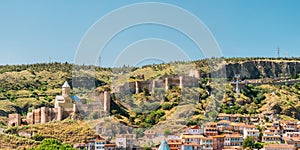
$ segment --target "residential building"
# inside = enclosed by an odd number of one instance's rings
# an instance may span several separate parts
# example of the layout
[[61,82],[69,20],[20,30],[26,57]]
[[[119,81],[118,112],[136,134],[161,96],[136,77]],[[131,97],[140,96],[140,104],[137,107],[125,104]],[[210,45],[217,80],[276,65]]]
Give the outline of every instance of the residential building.
[[268,144],[270,145],[265,145],[262,150],[296,150],[295,146],[294,145],[282,144]]
[[108,143],[104,145],[104,150],[116,150],[116,144],[112,143]]
[[233,130],[233,127],[231,125],[232,122],[227,120],[220,120],[222,121],[218,121],[217,124],[217,128],[219,132],[229,131]]
[[233,133],[234,132],[236,132],[240,134],[243,134],[244,128],[246,126],[245,123],[233,123],[235,122],[231,123]]
[[297,130],[297,122],[293,121],[281,121],[280,124],[281,129],[282,133],[291,132],[296,132]]
[[77,143],[73,145],[73,147],[79,150],[84,150],[88,149],[88,144],[84,143]]
[[281,141],[281,136],[273,132],[268,131],[264,131],[263,134],[262,138],[262,142],[269,143],[280,143]]
[[184,150],[200,150],[201,149],[201,145],[196,143],[183,143],[181,149]]
[[259,136],[260,132],[259,131],[255,125],[246,125],[244,128],[243,137],[245,138],[249,136],[250,137],[254,137],[255,141],[258,141],[259,140]]
[[170,139],[171,140],[167,140],[167,143],[170,149],[171,150],[181,150],[182,144],[181,139],[174,140]]
[[156,133],[155,131],[150,129],[151,130],[146,130],[144,133],[145,136],[143,136],[150,139],[155,137]]
[[218,114],[218,118],[216,119],[221,120],[228,120],[228,122],[231,118],[230,117],[231,115],[230,114],[220,113]]
[[136,135],[134,134],[120,134],[116,136],[116,147],[119,149],[128,149],[133,148],[136,143]]
[[282,133],[280,132],[280,128],[279,127],[275,127],[273,126],[269,128],[267,128],[268,131],[273,132],[277,134],[278,134]]
[[287,132],[283,134],[283,137],[300,137],[300,132]]
[[249,115],[235,114],[229,114],[219,113],[217,119],[220,120],[227,120],[233,122],[238,122],[240,121],[245,122],[249,122],[251,117]]
[[243,136],[239,134],[226,134],[224,138],[224,146],[242,146],[243,142]]
[[202,137],[200,143],[202,150],[213,150],[213,138],[211,137]]
[[181,137],[183,143],[193,143],[200,144],[201,140],[201,138],[205,137],[202,135],[195,135],[197,134],[192,135],[188,135],[182,134]]
[[183,129],[183,134],[203,134],[203,128],[200,127],[196,125],[192,125],[194,126],[187,127]]
[[115,150],[116,148],[116,144],[112,143],[111,143],[107,140],[106,140],[98,135],[94,137],[86,140],[88,141],[85,143],[77,143],[72,146],[75,148],[81,150],[85,149],[90,150]]
[[286,144],[293,145],[297,148],[300,149],[300,137],[284,137],[283,139]]
[[224,140],[225,136],[223,135],[215,135],[217,136],[212,136],[213,140],[213,149],[216,150],[221,150],[224,146]]
[[106,140],[102,139],[98,139],[100,140],[95,140],[95,150],[104,150],[105,149],[104,146],[106,144]]
[[207,136],[213,136],[218,135],[217,123],[212,122],[209,122],[205,123],[203,127],[204,131],[204,135]]

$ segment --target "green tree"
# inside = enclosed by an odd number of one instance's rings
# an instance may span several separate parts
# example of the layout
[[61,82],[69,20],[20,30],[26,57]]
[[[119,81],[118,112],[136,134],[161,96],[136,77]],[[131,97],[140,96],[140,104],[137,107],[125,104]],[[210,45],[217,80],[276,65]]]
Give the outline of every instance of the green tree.
[[151,150],[151,147],[146,146],[145,145],[144,150]]
[[248,148],[253,149],[255,145],[255,141],[253,137],[251,137],[247,136],[244,140],[243,143],[243,148]]
[[32,150],[74,150],[76,149],[71,146],[72,145],[67,144],[63,144],[59,141],[55,139],[51,138],[47,138],[43,140],[39,146],[31,149]]
[[164,131],[164,135],[167,136],[171,134],[171,133],[170,129],[165,129]]
[[42,141],[44,139],[42,135],[39,134],[35,134],[32,138],[33,140],[38,141]]
[[137,138],[143,137],[144,135],[144,129],[142,128],[138,128],[134,130],[134,134],[135,133]]
[[258,142],[254,144],[254,148],[259,149],[263,148],[263,144],[259,142]]

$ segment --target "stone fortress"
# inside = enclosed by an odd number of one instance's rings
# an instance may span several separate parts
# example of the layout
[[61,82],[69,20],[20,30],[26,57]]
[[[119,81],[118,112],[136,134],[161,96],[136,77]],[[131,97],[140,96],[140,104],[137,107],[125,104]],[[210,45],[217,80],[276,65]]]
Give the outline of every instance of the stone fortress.
[[43,123],[49,122],[55,120],[60,121],[69,117],[70,116],[74,116],[76,112],[76,104],[73,104],[73,101],[71,97],[70,96],[70,86],[67,81],[63,84],[62,89],[62,95],[56,96],[55,101],[54,108],[44,107],[39,108],[34,110],[31,112],[27,113],[27,115],[26,120],[28,124],[32,124]]
[[[9,114],[9,119],[8,126],[17,126],[23,123],[28,124],[34,124],[45,123],[53,121],[60,121],[68,118],[73,119],[79,119],[85,117],[95,116],[95,113],[97,118],[108,116],[111,108],[110,106],[111,102],[111,95],[109,91],[97,91],[94,96],[94,100],[88,103],[85,99],[80,99],[71,95],[71,88],[67,81],[62,85],[62,95],[58,95],[55,99],[54,108],[47,107],[43,107],[33,110],[27,113],[26,119],[21,119],[20,114]],[[195,69],[191,69],[188,75],[165,75],[153,80],[144,80],[142,76],[138,77],[142,80],[141,81],[127,82],[121,86],[113,87],[114,92],[118,93],[119,92],[130,93],[132,94],[141,92],[145,88],[152,92],[154,92],[156,88],[161,88],[166,91],[173,86],[177,86],[181,89],[185,87],[197,87],[201,78],[201,74],[199,70]]]
[[127,82],[121,86],[117,86],[113,87],[114,92],[118,93],[123,92],[127,94],[135,93],[137,94],[145,88],[154,93],[154,92],[156,88],[161,88],[165,89],[166,92],[170,87],[177,86],[182,89],[184,86],[189,87],[197,87],[201,78],[201,74],[199,70],[195,69],[191,69],[188,75],[181,76],[175,75],[165,75],[153,80],[149,79],[148,80],[144,80],[143,75],[139,75],[138,78],[143,81]]
[[[98,118],[106,116],[108,116],[111,108],[110,109],[111,99],[110,93],[109,91],[99,92],[99,91],[94,93],[94,100],[89,103],[88,104],[85,100],[75,101],[77,110],[79,114],[84,116],[87,117],[92,116]],[[96,117],[95,115],[96,113]]]
[[69,118],[74,120],[78,118],[80,114],[83,115],[90,114],[93,112],[102,113],[98,115],[103,116],[102,114],[109,114],[110,109],[110,105],[111,99],[110,92],[106,91],[102,92],[98,92],[95,97],[95,100],[88,104],[82,100],[75,97],[71,95],[71,88],[67,81],[62,85],[62,95],[57,95],[55,99],[54,108],[46,107],[42,107],[37,109],[31,110],[33,111],[27,113],[26,119],[21,119],[20,114],[9,114],[9,119],[8,126],[17,126],[22,124],[20,123],[34,124],[45,123],[53,121],[60,121]]

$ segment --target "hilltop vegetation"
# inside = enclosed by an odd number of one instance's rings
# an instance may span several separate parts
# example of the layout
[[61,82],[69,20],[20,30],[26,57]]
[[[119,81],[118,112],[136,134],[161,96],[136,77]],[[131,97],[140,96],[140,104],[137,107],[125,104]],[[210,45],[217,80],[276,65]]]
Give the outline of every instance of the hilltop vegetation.
[[[113,93],[111,105],[111,113],[118,122],[137,128],[153,127],[165,124],[174,124],[170,121],[176,121],[186,125],[199,124],[204,121],[212,120],[220,112],[231,114],[239,113],[252,115],[270,112],[274,114],[279,118],[287,119],[292,118],[300,120],[300,84],[296,83],[290,84],[284,80],[295,79],[299,79],[300,69],[300,59],[237,58],[231,58],[229,59],[207,59],[190,62],[177,62],[170,64],[166,64],[150,65],[139,68],[133,67],[113,68],[102,68],[94,66],[76,66],[66,63],[57,63],[43,64],[0,66],[0,127],[5,127],[7,124],[7,115],[11,113],[20,113],[24,118],[27,113],[33,109],[43,106],[53,107],[54,100],[55,96],[60,94],[61,90],[61,86],[66,79],[72,85],[71,79],[75,80],[79,83],[81,87],[76,94],[83,98],[90,99],[88,92],[92,90],[86,81],[94,80],[97,90],[107,89],[115,92],[111,87],[112,84],[121,85],[129,81],[140,81],[157,78],[164,75],[177,75],[190,69],[183,65],[190,64],[201,71],[201,79],[198,84],[198,87],[192,87],[181,89],[176,86],[171,87],[167,92],[162,88],[155,89],[155,94],[151,93],[150,89],[143,88],[138,94],[123,94]],[[12,146],[21,145],[35,146],[40,144],[40,140],[17,135],[19,131],[34,132],[45,138],[54,138],[64,143],[82,142],[84,138],[93,134],[92,130],[86,126],[84,128],[84,121],[67,121],[61,122],[55,122],[39,125],[34,125],[15,127],[5,130],[6,134],[0,136],[0,142],[9,142]],[[241,90],[238,97],[236,96],[235,89],[228,81],[232,81],[235,73],[241,74],[242,79],[259,79],[262,81],[279,78],[282,84],[274,84],[270,81],[265,84],[249,84]],[[225,66],[227,78],[222,78],[212,79],[211,74],[220,74],[223,70]],[[139,75],[143,75],[143,78],[138,78]]]
[[[186,63],[182,62],[176,62],[172,64],[163,64],[143,66],[142,68],[131,67],[115,68],[102,68],[94,66],[77,66],[67,63],[60,63],[21,65],[10,65],[0,66],[0,116],[6,116],[10,113],[19,113],[24,115],[32,109],[43,106],[52,106],[54,101],[55,96],[60,94],[61,90],[61,86],[66,79],[72,85],[71,79],[76,79],[82,83],[86,80],[94,79],[96,87],[103,87],[110,88],[111,83],[117,84],[121,84],[127,81],[135,81],[134,76],[144,74],[144,80],[151,79],[164,75],[181,73],[179,71],[186,69],[180,64],[192,64],[201,71],[202,79],[199,90],[202,101],[209,97],[206,94],[210,87],[205,85],[209,78],[210,71],[215,71],[220,60],[216,59],[205,59]],[[233,80],[233,73],[240,73],[242,78],[274,78],[282,76],[293,78],[298,78],[300,73],[300,67],[299,58],[293,58],[289,59],[285,58],[276,59],[272,58],[228,58],[222,62],[226,68],[227,76],[227,80]],[[234,89],[227,85],[225,100],[226,105],[222,105],[223,109],[236,103],[239,105],[249,105],[254,106],[246,113],[250,113],[252,109],[256,109],[256,105],[263,103],[264,96],[267,94],[264,88],[258,87],[248,87],[242,91],[239,98],[234,98]],[[141,99],[148,100],[150,95],[146,91],[132,97],[121,97],[123,101],[131,102],[136,99],[134,103],[142,101]],[[166,101],[162,106],[165,109],[171,109],[176,103]],[[173,94],[168,94],[166,99],[172,99]],[[286,68],[277,67],[278,65],[291,66]],[[81,74],[77,76],[76,73],[79,69]],[[238,111],[242,112],[246,109],[242,108]],[[272,63],[270,65],[262,66],[260,65]],[[154,106],[163,101],[159,100]],[[144,106],[138,106],[136,110],[140,108]],[[79,85],[82,87],[88,87],[84,85]],[[273,86],[275,90],[279,88]],[[249,74],[255,73],[255,76]],[[296,91],[292,93],[298,94]],[[86,95],[78,95],[83,97]],[[128,73],[128,76],[123,75]],[[250,71],[254,69],[255,71]]]
[[[26,148],[35,147],[40,144],[43,139],[52,138],[65,144],[81,143],[85,141],[86,139],[93,138],[96,133],[91,129],[89,127],[84,121],[77,121],[65,120],[61,122],[54,122],[43,124],[24,126],[12,127],[5,130],[4,131],[5,134],[0,135],[0,142],[6,145],[0,145],[0,148],[5,148],[3,147],[8,146],[14,149],[18,148],[19,149]],[[23,136],[29,134],[35,134],[32,137],[28,136]]]

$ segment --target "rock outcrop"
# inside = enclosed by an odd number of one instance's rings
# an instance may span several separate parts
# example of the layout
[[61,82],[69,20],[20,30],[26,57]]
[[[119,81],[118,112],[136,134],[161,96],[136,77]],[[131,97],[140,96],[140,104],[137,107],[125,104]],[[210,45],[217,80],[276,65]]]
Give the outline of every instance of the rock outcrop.
[[281,77],[289,77],[296,78],[300,72],[300,61],[278,60],[251,60],[249,61],[233,62],[229,62],[226,64],[226,68],[227,78],[230,79],[234,78],[235,73],[236,74],[240,74],[241,78],[248,79],[272,78]]

